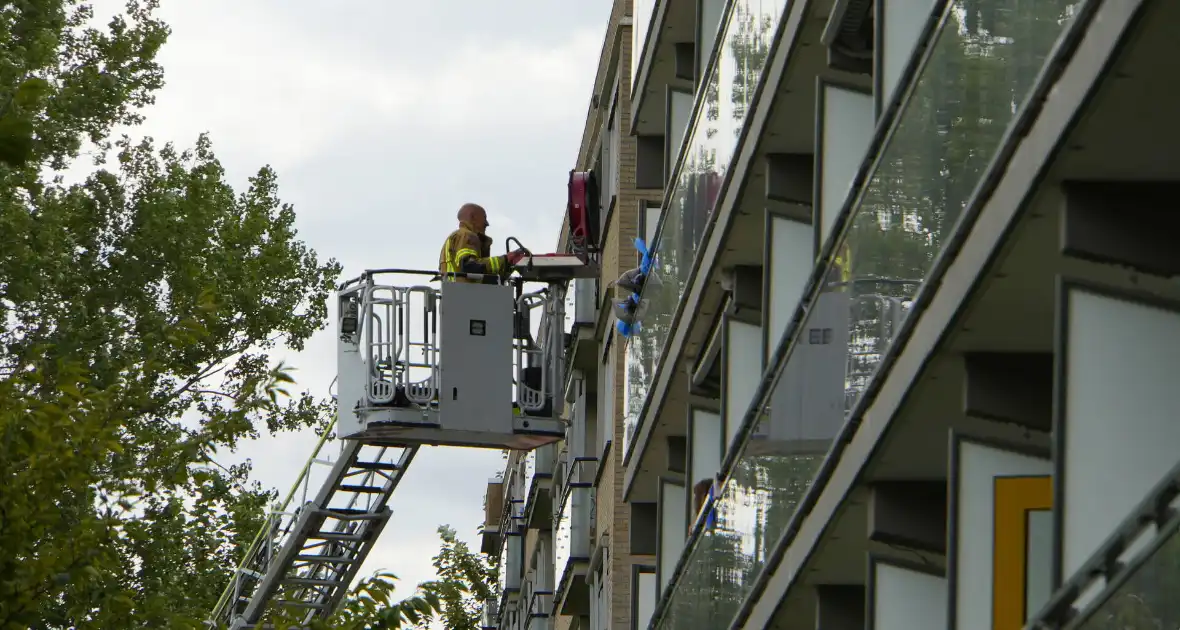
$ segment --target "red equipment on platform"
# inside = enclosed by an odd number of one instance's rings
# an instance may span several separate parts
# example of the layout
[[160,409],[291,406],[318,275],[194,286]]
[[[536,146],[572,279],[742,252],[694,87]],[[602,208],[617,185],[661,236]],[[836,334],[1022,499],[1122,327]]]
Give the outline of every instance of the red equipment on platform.
[[567,211],[570,233],[569,243],[571,252],[580,256],[585,256],[598,247],[598,194],[597,185],[593,172],[582,172],[571,170],[568,185],[568,194]]

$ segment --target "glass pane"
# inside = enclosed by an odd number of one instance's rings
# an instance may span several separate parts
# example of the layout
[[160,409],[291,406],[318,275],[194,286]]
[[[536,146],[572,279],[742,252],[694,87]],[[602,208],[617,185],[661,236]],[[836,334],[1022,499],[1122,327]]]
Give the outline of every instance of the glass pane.
[[1175,595],[1180,592],[1180,532],[1174,532],[1167,541],[1137,568],[1130,578],[1100,605],[1078,626],[1076,630],[1172,629],[1180,627],[1180,600]]
[[1077,0],[1000,0],[986,3],[958,0],[934,47],[934,51],[855,210],[851,225],[828,279],[827,291],[846,294],[850,303],[847,325],[849,353],[846,380],[846,409],[856,403],[906,315],[911,300],[952,231],[1017,110],[1027,94]]
[[723,180],[733,156],[737,137],[743,125],[766,59],[771,39],[786,3],[781,0],[735,0],[735,5],[719,41],[720,57],[697,99],[704,99],[686,139],[687,146],[676,183],[665,209],[655,242],[653,273],[643,291],[637,319],[640,327],[627,343],[624,396],[625,428],[623,449],[628,452],[652,380],[670,330],[672,317],[683,295],[689,274]]

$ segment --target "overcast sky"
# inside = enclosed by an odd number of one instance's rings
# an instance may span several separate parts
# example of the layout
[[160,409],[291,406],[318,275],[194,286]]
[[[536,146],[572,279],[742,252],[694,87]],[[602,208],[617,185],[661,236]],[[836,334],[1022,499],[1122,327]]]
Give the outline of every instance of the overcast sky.
[[[609,0],[459,0],[417,2],[354,0],[340,3],[306,0],[164,0],[161,13],[173,32],[160,57],[168,82],[137,133],[189,147],[206,130],[236,187],[265,163],[279,172],[281,198],[297,207],[300,236],[324,258],[337,257],[349,278],[368,267],[435,267],[441,241],[454,226],[457,207],[468,200],[486,205],[497,250],[512,235],[535,251],[555,246],[565,202],[565,180],[575,160],[610,4]],[[393,498],[394,516],[361,574],[386,569],[400,575],[403,596],[417,583],[434,577],[430,559],[438,549],[436,526],[449,523],[475,546],[486,479],[502,467],[499,451],[423,448]],[[316,441],[313,435],[293,435],[250,443],[236,456],[252,458],[258,480],[285,493]],[[302,353],[285,358],[298,369],[299,386],[324,395],[335,374],[334,339],[324,331]],[[100,1],[99,15],[110,15],[121,1]]]

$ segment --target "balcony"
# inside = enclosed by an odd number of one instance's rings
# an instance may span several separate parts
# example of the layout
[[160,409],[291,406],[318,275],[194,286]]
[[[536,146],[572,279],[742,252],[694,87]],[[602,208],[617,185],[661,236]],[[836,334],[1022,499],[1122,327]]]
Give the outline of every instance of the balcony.
[[[1069,24],[1077,3],[1054,0],[1012,9],[1022,11],[1001,38],[990,38],[985,47],[963,24],[964,1],[949,2],[922,55],[917,77],[897,93],[876,131],[870,150],[853,180],[852,193],[840,208],[801,301],[793,300],[782,318],[786,333],[771,348],[772,374],[759,386],[724,467],[720,493],[702,511],[654,616],[655,628],[727,627],[748,605],[766,566],[789,540],[803,510],[818,493],[811,483],[840,459],[832,445],[845,445],[856,425],[845,420],[858,417],[890,351],[925,280],[960,228],[959,219],[1032,90],[1055,43]],[[665,327],[634,361],[640,376],[627,386],[640,402],[628,404],[628,412],[656,403],[643,401],[659,363],[646,359],[669,333]],[[674,313],[684,288],[674,281],[675,290],[649,305],[649,313]],[[816,412],[801,413],[815,396],[824,397],[823,423],[815,423]],[[657,246],[663,257],[671,250],[663,234],[670,222],[686,214],[666,217]],[[830,359],[840,370],[819,370],[821,380],[809,380],[819,362]],[[945,466],[945,458],[931,464]]]
[[637,332],[628,341],[626,351],[626,382],[624,390],[625,429],[623,446],[628,463],[634,456],[636,440],[657,404],[649,395],[659,372],[672,366],[663,360],[676,321],[681,318],[681,303],[696,268],[695,260],[711,220],[714,207],[724,186],[730,185],[726,177],[757,90],[768,51],[787,3],[780,1],[734,0],[729,5],[716,53],[707,68],[708,76],[697,96],[693,115],[671,188],[666,196],[653,248],[654,273],[641,294],[645,309]]
[[496,553],[502,543],[500,527],[504,508],[504,491],[503,474],[498,472],[497,476],[488,480],[485,496],[485,518],[481,531],[481,553],[488,555]]
[[632,132],[644,136],[664,136],[666,131],[666,103],[668,88],[691,91],[693,87],[695,59],[696,2],[685,2],[677,0],[635,0],[633,8],[632,41],[622,43],[632,49]]
[[528,625],[527,630],[550,630],[553,626],[551,615],[553,607],[553,592],[546,590],[530,590],[527,599]]
[[595,537],[595,498],[593,485],[597,462],[594,457],[578,457],[573,459],[567,469],[567,475],[560,487],[560,497],[555,510],[554,546],[557,581],[554,597],[555,604],[561,615],[583,615],[589,612],[589,593],[586,579],[591,557],[592,543]]

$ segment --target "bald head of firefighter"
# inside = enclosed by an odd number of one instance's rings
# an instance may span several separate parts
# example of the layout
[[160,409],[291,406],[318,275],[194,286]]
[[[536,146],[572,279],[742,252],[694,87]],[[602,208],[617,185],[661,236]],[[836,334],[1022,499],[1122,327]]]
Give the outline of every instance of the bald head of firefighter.
[[[457,212],[458,228],[448,236],[443,245],[439,260],[439,272],[444,281],[467,282],[499,283],[509,276],[514,265],[524,257],[525,253],[521,248],[502,256],[491,256],[491,247],[493,240],[485,234],[489,224],[486,211],[482,206],[472,203],[464,203]],[[479,274],[482,278],[474,278],[457,274]]]

